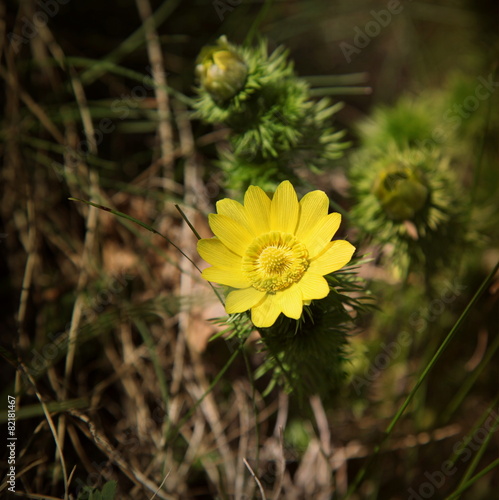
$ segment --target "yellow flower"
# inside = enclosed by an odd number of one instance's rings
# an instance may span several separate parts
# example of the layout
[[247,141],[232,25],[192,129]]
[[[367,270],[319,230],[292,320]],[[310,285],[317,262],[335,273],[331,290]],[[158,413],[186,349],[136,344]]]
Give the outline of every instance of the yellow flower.
[[340,224],[341,216],[337,213],[328,214],[329,199],[323,191],[314,191],[307,194],[298,202],[296,193],[290,181],[284,181],[278,187],[271,200],[260,187],[250,186],[245,194],[244,205],[230,199],[223,199],[217,203],[217,214],[209,214],[209,224],[216,238],[202,239],[198,242],[198,253],[212,266],[204,270],[202,275],[206,280],[235,288],[227,295],[225,307],[228,314],[243,312],[251,309],[252,322],[258,327],[271,327],[281,313],[293,319],[300,319],[304,305],[327,296],[331,289],[323,276],[338,270],[349,262],[355,249],[349,242],[342,240],[331,241]]

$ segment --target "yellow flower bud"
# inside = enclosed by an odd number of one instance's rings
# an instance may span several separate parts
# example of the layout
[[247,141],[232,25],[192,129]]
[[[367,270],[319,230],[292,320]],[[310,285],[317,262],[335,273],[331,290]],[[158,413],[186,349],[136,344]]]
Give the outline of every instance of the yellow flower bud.
[[206,47],[200,54],[196,68],[196,72],[202,86],[216,101],[225,101],[233,97],[243,88],[246,81],[248,70],[247,66],[242,57],[231,48],[223,36],[218,42],[218,46]]
[[418,172],[410,168],[392,165],[381,172],[376,181],[373,190],[387,216],[395,220],[401,220],[412,219],[417,212],[424,206],[428,197],[428,189],[425,181],[422,175]]

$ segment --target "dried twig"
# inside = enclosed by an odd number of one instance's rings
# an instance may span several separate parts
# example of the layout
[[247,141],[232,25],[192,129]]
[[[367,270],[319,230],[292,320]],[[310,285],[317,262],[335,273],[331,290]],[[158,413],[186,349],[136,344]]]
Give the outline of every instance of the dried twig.
[[266,498],[264,490],[260,481],[254,472],[246,459],[247,458],[243,458],[243,461],[250,473],[254,479],[258,486],[263,500],[266,500]]

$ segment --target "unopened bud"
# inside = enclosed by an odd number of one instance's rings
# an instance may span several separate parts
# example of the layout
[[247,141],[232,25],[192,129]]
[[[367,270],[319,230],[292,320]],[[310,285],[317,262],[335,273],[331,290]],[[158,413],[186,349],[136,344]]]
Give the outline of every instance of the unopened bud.
[[395,220],[401,220],[412,219],[417,212],[424,206],[428,197],[428,189],[423,177],[420,173],[410,168],[393,165],[382,171],[376,180],[373,191],[388,217]]
[[225,101],[235,96],[243,87],[246,81],[248,70],[247,66],[243,58],[230,47],[225,37],[221,37],[218,42],[217,46],[206,47],[200,54],[196,68],[196,72],[204,89],[217,101]]

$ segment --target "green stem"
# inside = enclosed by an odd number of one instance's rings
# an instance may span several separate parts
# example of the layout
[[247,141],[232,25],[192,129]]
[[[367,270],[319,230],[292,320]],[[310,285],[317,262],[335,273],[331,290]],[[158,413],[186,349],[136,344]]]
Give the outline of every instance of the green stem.
[[432,358],[419,377],[415,385],[389,424],[381,441],[376,447],[372,455],[365,466],[359,471],[353,482],[347,492],[345,499],[349,498],[355,491],[366,475],[380,451],[383,445],[389,437],[395,426],[409,405],[421,385],[435,365],[440,357],[446,349],[453,338],[464,322],[471,310],[493,279],[499,267],[499,261],[484,281],[457,321]]
[[499,417],[497,417],[494,423],[490,429],[489,428],[488,434],[475,455],[472,461],[468,467],[459,484],[457,490],[464,486],[470,478],[473,473],[478,465],[493,435],[497,428],[497,425],[499,421]]
[[149,351],[156,376],[159,383],[160,391],[162,395],[166,408],[168,408],[169,397],[168,386],[166,379],[165,374],[156,351],[154,341],[145,323],[140,319],[136,317],[133,320],[143,340]]
[[216,375],[206,391],[194,404],[183,418],[171,429],[167,432],[166,441],[166,445],[174,440],[183,425],[188,421],[205,398],[211,392],[234,361],[244,348],[244,339],[233,353],[222,369]]
[[334,87],[320,87],[308,90],[311,97],[317,97],[329,95],[368,95],[372,93],[372,88],[367,86],[357,87],[339,86]]
[[407,408],[418,389],[429,373],[433,368],[440,357],[446,349],[465,320],[473,307],[489,285],[494,277],[499,267],[499,261],[484,281],[455,324],[434,355],[430,362],[425,368],[419,377],[417,382],[396,414],[390,423],[386,431],[389,436],[398,421]]
[[[153,233],[158,235],[164,239],[180,252],[200,273],[202,272],[195,262],[179,247],[171,240],[166,236],[159,232],[151,226],[145,223],[126,214],[102,205],[98,204],[88,201],[77,198],[70,197],[69,200],[74,201],[78,201],[95,207],[102,210],[106,211],[123,218],[131,221],[137,224]],[[214,292],[219,300],[224,305],[223,299],[217,289],[209,282],[208,282]]]
[[[122,58],[131,53],[143,44],[145,44],[145,32],[144,23],[137,29],[115,49],[102,58],[99,64],[92,67],[81,75],[81,79],[82,83],[89,85],[106,72],[105,68],[105,64],[110,62],[114,63],[121,60]],[[157,28],[165,21],[181,2],[178,0],[165,0],[153,14],[154,27]]]
[[499,457],[483,469],[471,479],[462,486],[444,500],[454,500],[458,499],[461,494],[467,489],[471,487],[474,483],[489,472],[495,468],[499,466]]
[[265,0],[264,4],[256,16],[251,26],[245,39],[245,45],[250,45],[255,37],[258,30],[261,24],[267,15],[270,8],[274,2],[274,0]]
[[454,413],[458,408],[478,378],[495,354],[499,347],[499,334],[497,336],[489,347],[485,356],[473,373],[466,378],[461,384],[453,399],[451,401],[443,413],[441,422],[448,422]]

